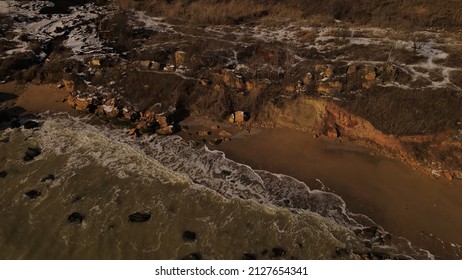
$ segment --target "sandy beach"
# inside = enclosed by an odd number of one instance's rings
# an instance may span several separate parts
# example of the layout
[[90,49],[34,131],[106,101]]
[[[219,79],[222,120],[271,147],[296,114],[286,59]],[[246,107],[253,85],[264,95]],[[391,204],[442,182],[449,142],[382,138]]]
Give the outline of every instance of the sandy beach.
[[460,217],[462,209],[462,181],[449,182],[443,178],[434,178],[417,172],[399,161],[370,154],[368,151],[345,140],[321,138],[316,139],[309,134],[281,129],[259,129],[250,133],[243,131],[232,139],[212,148],[224,151],[227,157],[255,168],[292,176],[306,183],[310,188],[319,188],[320,184],[315,180],[320,179],[327,189],[339,195],[345,200],[350,211],[367,215],[393,235],[405,237],[415,245],[432,251],[444,258],[452,255],[454,249],[451,243],[462,244]]
[[15,82],[10,82],[5,84],[0,84],[0,92],[6,94],[16,95],[16,98],[13,98],[7,106],[14,106],[22,108],[26,112],[35,114],[40,113],[49,112],[51,113],[66,112],[73,116],[78,116],[79,114],[76,110],[72,109],[67,103],[62,101],[69,95],[63,88],[58,88],[56,85],[50,84],[39,85],[31,83],[26,85],[20,85]]

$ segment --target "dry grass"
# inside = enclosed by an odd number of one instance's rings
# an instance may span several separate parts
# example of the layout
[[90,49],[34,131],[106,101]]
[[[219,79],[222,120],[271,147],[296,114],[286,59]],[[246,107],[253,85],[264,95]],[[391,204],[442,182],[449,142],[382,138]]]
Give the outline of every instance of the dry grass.
[[123,9],[139,9],[147,11],[152,14],[169,18],[184,19],[201,24],[224,24],[250,22],[264,18],[283,18],[295,21],[318,17],[322,19],[321,23],[327,19],[331,21],[335,19],[357,24],[364,24],[382,27],[392,27],[402,29],[412,29],[435,28],[451,30],[456,30],[462,28],[462,0],[447,0],[443,1],[427,0],[414,1],[410,0],[320,0],[289,0],[285,1],[267,0],[149,0],[142,1],[136,0],[116,0]]

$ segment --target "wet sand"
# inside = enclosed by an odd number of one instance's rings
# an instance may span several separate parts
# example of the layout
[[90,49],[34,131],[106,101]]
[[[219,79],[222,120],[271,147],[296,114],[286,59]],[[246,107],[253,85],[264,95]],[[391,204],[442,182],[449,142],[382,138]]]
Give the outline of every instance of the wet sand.
[[40,85],[30,84],[25,87],[24,92],[21,92],[16,102],[16,105],[19,106],[32,113],[40,113],[48,111],[49,113],[66,112],[73,116],[78,116],[79,114],[76,110],[72,109],[67,103],[62,101],[69,95],[64,89],[60,89],[53,85]]
[[427,249],[443,258],[452,258],[454,249],[450,243],[462,244],[462,226],[460,222],[462,210],[462,181],[448,181],[442,178],[437,179],[418,173],[399,161],[373,155],[368,151],[349,142],[337,139],[315,138],[309,134],[280,129],[261,129],[250,133],[244,131],[236,136],[230,141],[211,148],[225,151],[227,158],[249,165],[254,168],[289,175],[305,182],[310,188],[320,188],[315,179],[321,180],[325,186],[343,198],[352,212],[364,214],[371,218],[394,236],[403,236],[417,246]]

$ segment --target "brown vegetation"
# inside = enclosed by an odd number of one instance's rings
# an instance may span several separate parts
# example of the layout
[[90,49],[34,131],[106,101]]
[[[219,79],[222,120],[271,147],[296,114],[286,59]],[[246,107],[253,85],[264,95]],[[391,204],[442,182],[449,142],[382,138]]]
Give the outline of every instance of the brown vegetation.
[[153,0],[147,1],[125,0],[118,0],[119,5],[124,9],[129,9],[133,8],[147,11],[152,14],[172,18],[189,20],[201,24],[227,24],[249,22],[263,18],[282,18],[295,20],[321,16],[359,24],[367,24],[382,27],[410,28],[417,29],[434,27],[450,30],[462,28],[462,2],[455,0],[440,1],[426,0],[415,1],[409,0],[320,0],[289,0],[284,2],[272,0],[252,0],[248,1],[230,0]]

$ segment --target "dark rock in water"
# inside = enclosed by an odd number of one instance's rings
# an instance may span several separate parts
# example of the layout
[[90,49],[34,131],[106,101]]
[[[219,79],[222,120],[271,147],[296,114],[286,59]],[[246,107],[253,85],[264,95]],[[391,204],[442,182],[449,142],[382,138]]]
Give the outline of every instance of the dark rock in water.
[[0,143],[7,143],[11,140],[10,139],[9,137],[5,137],[5,138],[0,139]]
[[193,253],[186,256],[181,259],[183,260],[202,260],[202,256],[201,253],[196,252],[198,253]]
[[10,128],[17,128],[21,127],[21,123],[17,120],[12,120],[10,124]]
[[363,236],[368,238],[372,238],[375,237],[378,231],[378,228],[376,227],[370,227],[362,229]]
[[48,180],[54,181],[56,179],[55,175],[51,174],[48,175],[40,180],[42,181],[40,182],[44,182]]
[[264,249],[261,253],[261,255],[265,256],[266,255],[268,254],[268,250],[266,249]]
[[27,192],[24,194],[30,198],[30,199],[34,199],[40,196],[41,194],[41,192],[36,190],[32,190]]
[[0,178],[4,178],[9,174],[7,172],[3,170],[4,171],[0,171]]
[[151,218],[151,214],[146,212],[145,213],[137,212],[128,216],[128,221],[134,223],[146,222],[147,221]]
[[84,198],[81,196],[77,196],[79,195],[75,196],[72,200],[71,203],[75,203],[82,200]]
[[31,120],[28,120],[28,121],[24,123],[24,128],[27,129],[32,129],[38,127],[39,127],[39,123]]
[[287,251],[280,247],[276,247],[272,249],[273,258],[274,257],[281,257],[285,255],[286,255]]
[[24,157],[23,158],[24,161],[30,161],[34,159],[34,158],[42,153],[42,150],[39,148],[34,148],[28,147],[28,150],[26,152]]
[[372,252],[368,253],[368,259],[371,260],[388,260],[393,259],[393,257],[389,255],[383,253],[377,252]]
[[350,251],[348,249],[344,248],[336,248],[336,250],[335,251],[337,256],[342,257],[348,256],[350,255]]
[[84,219],[84,216],[81,214],[77,212],[73,212],[75,213],[70,214],[67,219],[70,223],[82,223]]
[[246,260],[256,260],[257,258],[257,256],[255,254],[251,253],[244,253],[243,258],[241,259]]
[[196,233],[189,231],[185,231],[182,236],[185,241],[196,241],[197,239]]

